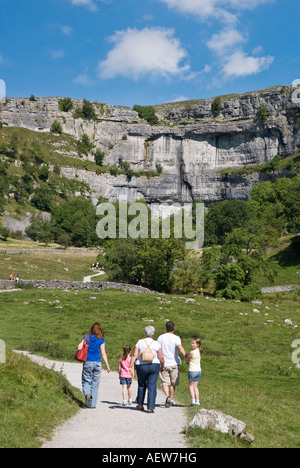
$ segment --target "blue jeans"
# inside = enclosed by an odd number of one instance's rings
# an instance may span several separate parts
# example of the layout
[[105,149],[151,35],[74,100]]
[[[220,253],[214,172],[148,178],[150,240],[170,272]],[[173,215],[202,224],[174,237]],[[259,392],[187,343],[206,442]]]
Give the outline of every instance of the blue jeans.
[[90,406],[92,407],[96,407],[97,403],[98,394],[100,381],[101,378],[102,366],[101,362],[86,362],[83,364],[82,375],[82,389],[85,396],[89,394],[91,395],[91,399]]
[[138,390],[137,401],[138,405],[143,406],[146,390],[147,388],[148,390],[147,410],[154,410],[157,392],[157,382],[159,374],[160,368],[160,364],[156,364],[150,363],[151,364],[136,365],[136,369],[138,380]]

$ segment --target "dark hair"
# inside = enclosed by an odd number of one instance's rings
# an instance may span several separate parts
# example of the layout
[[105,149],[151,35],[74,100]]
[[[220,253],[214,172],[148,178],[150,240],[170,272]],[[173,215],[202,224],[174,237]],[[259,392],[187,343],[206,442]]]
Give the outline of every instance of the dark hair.
[[166,324],[166,328],[167,332],[169,332],[174,331],[175,327],[175,325],[173,321],[168,321]]
[[123,360],[126,360],[129,355],[131,351],[131,346],[129,345],[125,345],[123,348]]
[[100,339],[104,338],[104,332],[101,326],[98,322],[97,322],[93,324],[91,328],[91,334],[95,336]]

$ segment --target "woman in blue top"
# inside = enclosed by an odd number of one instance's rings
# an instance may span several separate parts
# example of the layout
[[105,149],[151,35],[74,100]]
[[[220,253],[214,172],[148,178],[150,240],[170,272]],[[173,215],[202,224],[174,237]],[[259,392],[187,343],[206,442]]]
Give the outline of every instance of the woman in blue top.
[[[88,338],[89,343],[87,361],[83,363],[82,378],[82,387],[85,398],[85,406],[88,408],[96,408],[100,381],[101,377],[102,368],[101,355],[107,367],[107,372],[110,372],[110,368],[108,362],[105,347],[104,333],[100,323],[94,323]],[[85,336],[78,346],[79,351],[86,340],[85,341]]]

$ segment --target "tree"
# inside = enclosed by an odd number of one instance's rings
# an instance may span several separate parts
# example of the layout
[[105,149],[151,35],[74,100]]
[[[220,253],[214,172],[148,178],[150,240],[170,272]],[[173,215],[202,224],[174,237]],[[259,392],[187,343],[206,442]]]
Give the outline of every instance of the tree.
[[72,241],[71,236],[67,233],[66,232],[62,232],[58,237],[57,240],[58,244],[59,244],[66,249],[70,246],[72,245]]
[[105,156],[105,153],[99,149],[97,149],[95,155],[95,161],[98,166],[102,167],[103,165],[104,160]]
[[62,132],[62,127],[59,121],[57,120],[55,120],[52,125],[51,128],[51,132],[61,134]]
[[32,216],[31,224],[25,231],[27,235],[35,241],[41,242],[47,244],[53,239],[53,235],[51,221],[47,219],[44,219],[41,213]]
[[259,107],[257,115],[258,121],[263,124],[269,119],[270,115],[269,111],[266,105],[262,104]]
[[97,118],[97,116],[94,110],[93,104],[89,101],[85,99],[84,98],[82,107],[81,109],[78,105],[77,107],[74,116],[76,118],[80,118],[88,120],[96,120]]
[[121,239],[109,241],[105,246],[104,268],[111,280],[140,285],[144,286],[156,291],[163,292],[171,292],[173,285],[173,279],[172,272],[176,261],[184,259],[185,251],[183,241],[178,239]]
[[226,235],[232,231],[235,228],[244,226],[247,221],[251,219],[252,213],[251,208],[247,202],[242,200],[224,200],[226,201],[212,203],[205,218],[205,245],[218,244],[223,244],[225,241]]
[[158,119],[155,113],[155,108],[152,106],[146,106],[134,105],[133,110],[135,110],[138,114],[140,118],[145,120],[151,125],[157,125],[158,123]]
[[62,98],[64,99],[60,99],[58,102],[59,109],[64,112],[67,112],[73,109],[73,102],[71,98]]
[[83,154],[87,156],[93,149],[94,147],[94,145],[90,140],[87,134],[83,134],[80,140],[76,142],[77,144],[78,151],[79,155],[83,155]]
[[218,116],[220,113],[222,109],[222,101],[221,97],[218,97],[214,99],[212,103],[212,109],[214,116]]
[[55,239],[57,240],[62,233],[67,233],[70,237],[73,245],[79,247],[88,247],[92,245],[99,245],[99,240],[96,231],[97,218],[96,217],[96,211],[92,201],[83,197],[75,197],[64,201],[58,205],[54,206],[52,210],[52,219],[53,229],[55,233]]

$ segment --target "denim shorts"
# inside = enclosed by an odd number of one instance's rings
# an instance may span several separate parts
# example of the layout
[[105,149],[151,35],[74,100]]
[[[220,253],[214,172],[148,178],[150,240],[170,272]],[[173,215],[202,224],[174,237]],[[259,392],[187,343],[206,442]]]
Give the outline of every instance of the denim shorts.
[[121,385],[125,385],[130,386],[132,383],[132,378],[128,378],[120,377],[120,383]]
[[188,380],[191,381],[199,381],[201,377],[201,371],[197,371],[193,372],[189,371],[188,374]]

